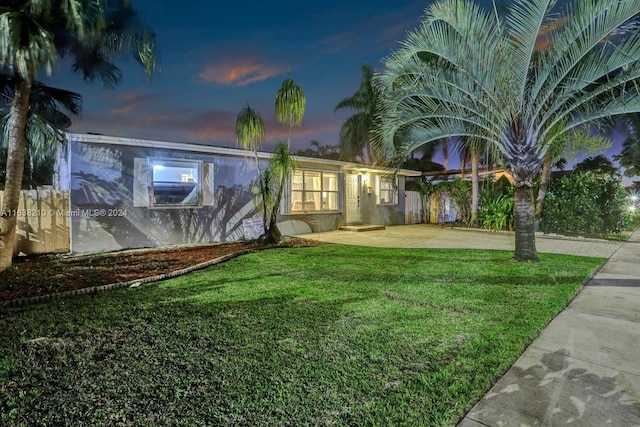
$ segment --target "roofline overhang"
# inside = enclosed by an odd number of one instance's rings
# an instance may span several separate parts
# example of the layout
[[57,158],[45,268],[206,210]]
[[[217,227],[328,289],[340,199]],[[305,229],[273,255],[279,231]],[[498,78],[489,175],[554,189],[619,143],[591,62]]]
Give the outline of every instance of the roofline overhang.
[[[241,149],[182,142],[173,142],[138,138],[120,137],[96,134],[67,133],[67,140],[71,142],[80,142],[96,144],[104,144],[165,149],[184,151],[206,154],[216,154],[244,158],[256,156],[254,152]],[[396,170],[375,166],[371,166],[344,161],[292,155],[293,159],[298,162],[302,162],[307,164],[328,165],[339,167],[341,171],[348,172],[378,172],[388,174],[393,174]],[[401,176],[421,176],[423,172],[403,169],[399,169],[396,173]],[[272,157],[272,153],[257,151],[257,158],[267,160]]]

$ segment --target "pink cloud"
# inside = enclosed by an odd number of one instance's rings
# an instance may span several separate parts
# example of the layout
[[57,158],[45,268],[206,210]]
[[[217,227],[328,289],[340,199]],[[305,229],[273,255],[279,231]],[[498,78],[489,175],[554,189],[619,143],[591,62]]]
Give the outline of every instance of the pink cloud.
[[286,68],[273,64],[255,61],[250,59],[240,59],[227,63],[216,63],[208,64],[203,71],[197,75],[203,82],[225,85],[244,86],[264,80],[282,73],[286,72]]
[[142,108],[143,109],[147,106],[153,104],[159,97],[158,95],[150,94],[142,94],[137,91],[130,91],[118,94],[115,98],[115,106],[109,110],[109,114],[125,114]]

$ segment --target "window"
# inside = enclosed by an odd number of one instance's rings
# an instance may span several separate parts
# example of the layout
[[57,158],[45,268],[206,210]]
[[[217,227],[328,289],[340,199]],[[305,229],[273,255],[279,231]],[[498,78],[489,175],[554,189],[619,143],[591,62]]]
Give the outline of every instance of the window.
[[154,206],[170,205],[191,206],[197,206],[199,202],[200,162],[195,161],[165,160],[151,159],[152,177],[152,198]]
[[290,212],[304,212],[333,211],[338,210],[338,174],[315,171],[294,171],[292,175],[291,192],[291,207]]
[[394,177],[386,176],[377,176],[376,181],[378,204],[398,204],[398,192],[397,185],[396,181]]
[[215,202],[215,196],[214,179],[215,165],[201,160],[190,160],[144,157],[136,158],[134,159],[133,180],[133,207],[182,207],[187,208],[213,206]]

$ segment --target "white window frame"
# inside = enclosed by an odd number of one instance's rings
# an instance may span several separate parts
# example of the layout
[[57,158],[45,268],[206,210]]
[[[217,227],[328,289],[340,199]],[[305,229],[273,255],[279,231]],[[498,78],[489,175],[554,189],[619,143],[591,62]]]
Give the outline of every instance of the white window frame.
[[[376,175],[376,201],[378,205],[397,205],[399,197],[398,192],[398,181],[397,177],[391,176],[380,175]],[[390,195],[389,200],[385,197],[383,202],[383,191],[386,195]],[[386,188],[388,183],[392,188]]]
[[[319,213],[332,212],[338,212],[340,209],[340,172],[325,171],[308,169],[296,169],[291,175],[289,190],[289,201],[286,213],[289,214]],[[321,197],[323,193],[328,193],[335,194],[336,205],[336,209],[326,209],[321,205],[320,210],[307,210],[305,201],[307,200],[306,195],[308,193],[320,193]],[[305,187],[305,173],[309,173],[320,174],[320,190],[307,190]],[[325,174],[335,176],[336,182],[336,190],[330,190],[324,189],[324,180]],[[302,173],[303,190],[293,190],[293,175],[296,173]],[[294,192],[298,193],[298,192],[302,193],[302,206],[300,210],[293,210],[292,201]]]

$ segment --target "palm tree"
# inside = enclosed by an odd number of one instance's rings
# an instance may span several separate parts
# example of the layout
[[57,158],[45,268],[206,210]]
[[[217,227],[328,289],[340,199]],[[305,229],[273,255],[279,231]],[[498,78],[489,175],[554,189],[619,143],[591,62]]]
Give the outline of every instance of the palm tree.
[[235,130],[236,142],[244,148],[242,149],[253,151],[258,175],[258,182],[263,214],[263,228],[265,236],[267,235],[267,197],[265,197],[266,188],[264,178],[258,156],[258,150],[263,145],[265,138],[265,130],[264,121],[258,113],[248,105],[240,111],[237,117]]
[[263,196],[266,200],[265,206],[268,208],[269,212],[265,237],[265,243],[276,243],[280,242],[282,235],[277,225],[278,215],[281,201],[284,193],[285,185],[295,167],[295,162],[290,152],[289,145],[280,141],[273,151],[264,175],[265,183],[265,192]]
[[283,82],[276,94],[275,103],[275,107],[276,117],[279,123],[286,124],[289,128],[289,133],[287,143],[290,148],[292,128],[301,126],[306,106],[306,100],[305,95],[301,87],[296,84],[291,77],[287,77]]
[[[29,177],[23,176],[22,186],[31,187],[34,183],[33,175],[36,170],[46,169],[53,173],[52,168],[61,145],[65,142],[63,133],[71,124],[71,119],[68,114],[77,116],[81,113],[82,99],[80,94],[66,90],[50,87],[34,81],[30,95],[26,134],[25,159],[28,165]],[[8,124],[10,116],[10,105],[14,90],[14,78],[5,74],[0,74],[0,129],[2,129],[2,145],[6,145],[9,131]],[[0,167],[4,171],[4,163]]]
[[[640,93],[635,89],[640,81],[640,28],[629,24],[640,11],[638,0],[609,0],[575,1],[570,8],[574,16],[564,16],[554,8],[555,0],[513,0],[503,20],[498,18],[490,11],[486,11],[467,0],[441,0],[428,8],[421,26],[409,34],[403,45],[386,60],[386,68],[380,77],[383,117],[379,140],[400,155],[416,149],[414,141],[394,143],[396,133],[407,126],[421,129],[425,137],[419,144],[454,136],[474,138],[499,150],[515,182],[515,260],[538,261],[535,242],[533,186],[547,152],[559,138],[573,129],[612,116],[640,111]],[[541,52],[535,48],[542,27],[550,29],[554,42]],[[563,22],[563,25],[547,26],[551,22]]]
[[379,98],[379,92],[377,88],[373,83],[374,72],[370,65],[362,65],[362,81],[358,90],[351,96],[340,101],[333,111],[335,112],[342,109],[352,109],[357,112],[346,119],[342,125],[340,131],[340,152],[345,160],[352,161],[359,158],[364,162],[375,163],[376,159],[372,146],[370,134],[377,122],[377,105]]
[[0,218],[0,272],[11,265],[17,218],[12,212],[17,210],[24,166],[29,103],[35,77],[39,72],[44,71],[50,74],[55,64],[63,57],[72,59],[72,71],[80,73],[86,81],[102,80],[106,87],[114,87],[121,79],[122,73],[111,61],[122,53],[131,53],[144,68],[149,77],[155,69],[155,35],[138,17],[127,0],[97,0],[89,2],[81,0],[11,0],[0,7],[0,61],[4,71],[10,73],[15,80],[10,117],[8,121],[8,143],[3,214]]

